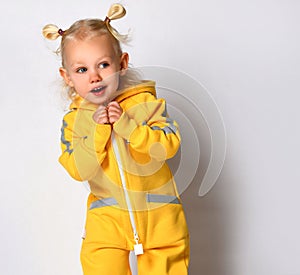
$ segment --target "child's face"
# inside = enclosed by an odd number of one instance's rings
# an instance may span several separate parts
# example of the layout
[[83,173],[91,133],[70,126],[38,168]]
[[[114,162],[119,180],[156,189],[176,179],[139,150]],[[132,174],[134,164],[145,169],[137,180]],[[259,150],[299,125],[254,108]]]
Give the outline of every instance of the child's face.
[[128,67],[128,54],[124,52],[121,56],[117,56],[116,52],[113,47],[111,38],[107,35],[102,35],[82,40],[69,40],[65,46],[65,51],[64,68],[60,68],[60,73],[68,86],[73,87],[80,96],[93,103],[100,105],[109,103],[117,94],[119,83],[119,71]]

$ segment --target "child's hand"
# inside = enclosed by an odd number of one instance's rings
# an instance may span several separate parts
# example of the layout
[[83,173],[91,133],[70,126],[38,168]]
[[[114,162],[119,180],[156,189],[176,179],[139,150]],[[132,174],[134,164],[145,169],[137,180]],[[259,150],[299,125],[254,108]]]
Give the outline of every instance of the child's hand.
[[113,124],[115,122],[119,119],[123,112],[123,110],[120,105],[115,101],[111,101],[107,106],[107,111],[108,115],[109,123]]
[[96,123],[101,124],[105,124],[109,123],[109,119],[107,109],[104,105],[100,105],[96,111],[95,112],[93,116],[93,119]]

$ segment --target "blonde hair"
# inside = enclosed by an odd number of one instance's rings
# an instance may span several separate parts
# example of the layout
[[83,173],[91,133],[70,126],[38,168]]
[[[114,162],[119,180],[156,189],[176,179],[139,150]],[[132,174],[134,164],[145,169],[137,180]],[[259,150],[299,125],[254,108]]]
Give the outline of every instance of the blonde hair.
[[[53,24],[48,24],[43,27],[42,31],[43,35],[46,39],[53,40],[58,39],[56,38],[61,37],[60,45],[56,53],[61,55],[62,63],[63,68],[64,66],[64,60],[65,54],[64,52],[66,43],[71,40],[75,39],[79,39],[81,40],[95,36],[102,35],[109,35],[111,38],[112,44],[116,54],[120,57],[122,54],[121,43],[127,44],[129,42],[129,38],[128,34],[124,35],[120,34],[116,29],[111,26],[110,22],[113,20],[119,19],[125,16],[126,12],[125,8],[120,4],[113,4],[110,8],[106,17],[105,20],[97,19],[87,19],[79,20],[72,24],[69,29],[63,30]],[[68,92],[70,98],[73,99],[76,92],[74,89],[70,88]]]

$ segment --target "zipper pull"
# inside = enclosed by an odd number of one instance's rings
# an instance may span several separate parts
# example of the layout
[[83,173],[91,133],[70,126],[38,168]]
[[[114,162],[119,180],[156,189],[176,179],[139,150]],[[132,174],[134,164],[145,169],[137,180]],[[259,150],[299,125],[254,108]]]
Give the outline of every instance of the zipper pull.
[[141,243],[139,244],[135,244],[134,247],[134,251],[135,255],[140,255],[144,253],[143,251],[143,247]]
[[139,255],[143,254],[144,253],[143,248],[143,247],[142,243],[137,243],[139,242],[139,238],[135,233],[135,240],[136,244],[134,246],[134,252],[136,256]]

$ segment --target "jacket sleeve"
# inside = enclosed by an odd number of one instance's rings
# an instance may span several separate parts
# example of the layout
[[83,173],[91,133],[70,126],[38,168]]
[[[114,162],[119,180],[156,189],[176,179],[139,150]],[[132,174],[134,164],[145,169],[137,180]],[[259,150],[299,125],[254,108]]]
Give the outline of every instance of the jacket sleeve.
[[59,161],[72,177],[77,180],[80,181],[88,180],[94,177],[106,155],[106,146],[111,134],[111,125],[101,125],[94,122],[92,118],[92,112],[85,110],[74,110],[65,115],[62,123],[61,134],[61,145],[62,153],[59,159]]
[[146,102],[138,103],[126,110],[114,125],[114,131],[120,136],[129,142],[130,149],[142,154],[147,154],[151,157],[159,161],[165,160],[173,157],[179,149],[181,139],[177,122],[167,116],[166,103],[164,99],[156,99],[153,95],[151,100],[148,99]]

